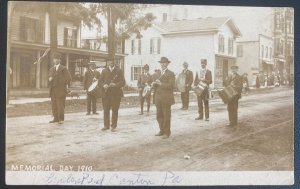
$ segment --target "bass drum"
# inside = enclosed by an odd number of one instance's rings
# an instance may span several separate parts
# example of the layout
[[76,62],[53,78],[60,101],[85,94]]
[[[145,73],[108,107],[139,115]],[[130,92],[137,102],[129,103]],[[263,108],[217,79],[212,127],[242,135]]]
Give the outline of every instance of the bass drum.
[[88,89],[88,94],[93,95],[97,95],[96,92],[97,94],[98,80],[97,80],[93,82]]
[[186,85],[185,83],[186,79],[186,75],[184,73],[180,73],[177,77],[176,82],[177,89],[181,92],[185,92],[186,88],[185,85]]

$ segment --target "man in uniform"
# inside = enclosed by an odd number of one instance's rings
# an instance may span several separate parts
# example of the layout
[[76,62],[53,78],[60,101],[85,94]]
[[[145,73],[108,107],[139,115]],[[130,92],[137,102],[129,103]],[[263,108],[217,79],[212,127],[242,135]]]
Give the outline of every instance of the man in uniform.
[[[123,97],[123,93],[122,89],[125,85],[125,80],[123,72],[119,67],[114,64],[116,60],[113,58],[107,60],[107,66],[102,72],[100,76],[99,82],[99,86],[103,88],[102,98],[104,117],[104,128],[102,128],[103,131],[107,130],[111,128],[111,132],[115,132],[117,127],[118,113],[119,108],[121,100],[121,97]],[[112,115],[111,124],[110,122],[110,110],[112,110]]]
[[237,73],[238,69],[238,66],[232,66],[231,68],[231,72],[232,72],[228,79],[226,83],[229,84],[226,86],[230,85],[235,89],[238,94],[237,96],[236,96],[229,102],[227,107],[229,119],[229,124],[226,126],[236,126],[238,122],[238,101],[241,97],[242,90],[243,86],[243,78]]
[[185,73],[185,92],[181,92],[182,108],[180,109],[184,110],[187,110],[189,106],[189,91],[191,90],[191,86],[193,82],[193,72],[189,70],[188,69],[188,63],[186,62],[183,63],[183,68],[184,68],[182,72],[184,75]]
[[[149,114],[150,106],[151,95],[151,91],[150,86],[152,82],[152,78],[150,74],[149,73],[149,66],[146,64],[144,67],[143,73],[139,75],[138,80],[138,81],[137,85],[139,90],[139,94],[141,106],[141,111],[139,115],[143,115],[143,110],[144,102],[146,99],[147,105],[147,114]],[[143,92],[145,88],[146,87],[150,88],[149,89],[149,92],[145,95],[147,96],[143,96]]]
[[162,136],[162,139],[168,139],[171,133],[170,129],[171,119],[171,106],[175,103],[173,91],[175,86],[175,74],[167,68],[170,62],[167,57],[161,57],[161,59],[159,62],[161,65],[161,76],[153,82],[153,86],[155,86],[156,93],[155,96],[155,103],[157,110],[157,119],[159,126],[160,130],[161,131],[155,135],[157,136]]
[[49,78],[50,94],[52,107],[52,111],[54,118],[50,123],[54,123],[57,122],[60,124],[62,124],[64,120],[64,113],[65,103],[67,92],[67,85],[69,85],[71,81],[71,76],[68,70],[65,66],[61,65],[61,56],[58,52],[53,54],[53,59],[54,65],[49,71]]
[[92,84],[93,82],[97,81],[100,77],[100,71],[99,73],[96,69],[96,66],[94,62],[89,62],[89,66],[85,73],[84,78],[83,85],[84,83],[84,90],[86,90],[87,94],[87,111],[86,115],[90,115],[92,108],[92,113],[94,114],[98,114],[96,108],[97,98],[98,96],[97,91],[93,93],[90,93],[89,94],[88,89]]
[[199,74],[197,72],[194,83],[194,86],[197,86],[200,82],[204,82],[207,86],[201,95],[197,95],[198,106],[198,110],[199,116],[194,120],[203,120],[204,115],[203,112],[203,105],[204,103],[205,117],[205,121],[209,121],[209,92],[208,90],[209,86],[212,82],[212,75],[210,70],[206,68],[207,64],[207,60],[205,59],[201,59],[201,68]]

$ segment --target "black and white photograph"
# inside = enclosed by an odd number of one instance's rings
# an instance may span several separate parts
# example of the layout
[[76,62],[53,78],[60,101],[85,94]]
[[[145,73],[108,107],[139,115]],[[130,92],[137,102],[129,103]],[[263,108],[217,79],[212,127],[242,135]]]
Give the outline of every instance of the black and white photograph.
[[7,20],[6,93],[5,180],[7,185],[159,186],[213,186],[236,185],[294,185],[294,178],[294,7],[234,6],[169,4],[81,2],[8,1]]

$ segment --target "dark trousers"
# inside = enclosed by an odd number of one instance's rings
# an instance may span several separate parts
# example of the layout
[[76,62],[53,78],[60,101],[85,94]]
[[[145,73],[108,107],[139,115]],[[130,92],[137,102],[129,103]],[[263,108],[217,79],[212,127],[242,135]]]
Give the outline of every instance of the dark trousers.
[[148,96],[143,97],[141,92],[140,91],[139,98],[140,96],[140,101],[141,113],[143,113],[144,101],[146,101],[147,105],[147,111],[148,113],[150,109],[151,95],[146,95]]
[[182,107],[184,108],[188,108],[189,106],[189,90],[186,91],[181,93]]
[[92,112],[95,113],[97,111],[96,108],[97,99],[96,96],[89,94],[87,94],[87,112],[90,113],[92,108]]
[[[118,116],[118,112],[121,100],[121,97],[109,96],[107,96],[102,98],[103,107],[104,117],[104,127],[107,128],[115,128],[117,127]],[[112,110],[112,114],[111,125],[110,123],[110,110]]]
[[160,128],[160,132],[165,135],[170,136],[171,132],[170,130],[171,118],[171,106],[170,104],[166,104],[161,101],[161,100],[156,98],[155,102],[157,111],[157,113],[156,117]]
[[240,99],[236,98],[234,99],[228,103],[227,109],[228,111],[229,121],[231,125],[236,125],[238,120],[238,100]]
[[204,104],[205,118],[209,118],[209,101],[207,96],[206,95],[206,94],[198,96],[197,95],[198,106],[198,110],[199,116],[202,120],[204,116],[203,111],[203,106]]
[[55,121],[64,121],[64,112],[66,96],[60,97],[55,97],[55,95],[51,95],[52,112]]

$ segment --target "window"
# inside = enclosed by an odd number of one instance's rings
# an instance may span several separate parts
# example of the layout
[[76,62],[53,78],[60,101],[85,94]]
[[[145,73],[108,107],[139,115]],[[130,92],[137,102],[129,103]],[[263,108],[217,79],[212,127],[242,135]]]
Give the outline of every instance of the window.
[[266,53],[265,54],[265,58],[268,58],[268,47],[266,45],[265,49]]
[[160,54],[161,43],[161,39],[159,38],[153,38],[151,39],[150,40],[150,54]]
[[77,47],[77,29],[68,28],[64,28],[64,46],[69,47],[77,48],[75,47]]
[[272,50],[274,49],[270,48],[269,58],[270,58],[271,60],[273,55],[271,54],[273,53]]
[[167,13],[163,13],[163,22],[167,22]]
[[224,36],[223,35],[219,35],[219,42],[218,40],[219,48],[219,53],[224,53]]
[[275,16],[275,25],[276,29],[280,29],[280,21],[281,23],[280,19],[280,15],[278,14],[277,14]]
[[237,48],[237,55],[238,57],[242,57],[243,55],[243,46],[242,45],[238,45]]
[[280,43],[280,39],[276,38],[275,41],[275,55],[279,54],[281,52],[279,51],[280,47],[279,49]]
[[228,40],[228,54],[233,54],[233,40],[234,39],[230,38]]
[[43,42],[44,24],[42,20],[25,17],[20,17],[20,40],[23,41],[37,43],[41,43]]
[[261,45],[261,56],[263,59],[264,55],[264,45]]
[[143,66],[132,66],[131,69],[131,80],[133,81],[134,80],[138,80],[138,76],[143,72]]
[[137,39],[135,40],[131,40],[131,54],[138,54],[136,53],[141,54],[141,39]]

